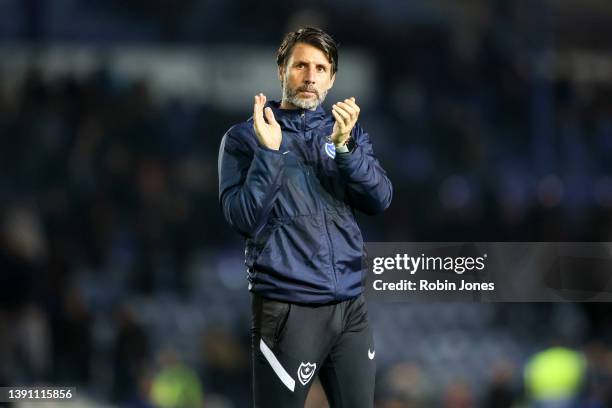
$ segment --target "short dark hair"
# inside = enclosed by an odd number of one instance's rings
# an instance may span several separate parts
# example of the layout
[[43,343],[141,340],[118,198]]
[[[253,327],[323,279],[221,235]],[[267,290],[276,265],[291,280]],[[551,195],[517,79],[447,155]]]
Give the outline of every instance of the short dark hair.
[[294,47],[298,43],[305,43],[313,46],[321,50],[326,56],[331,65],[331,75],[336,74],[338,67],[338,46],[335,40],[327,33],[321,29],[313,27],[305,27],[286,34],[277,52],[277,66],[284,67]]

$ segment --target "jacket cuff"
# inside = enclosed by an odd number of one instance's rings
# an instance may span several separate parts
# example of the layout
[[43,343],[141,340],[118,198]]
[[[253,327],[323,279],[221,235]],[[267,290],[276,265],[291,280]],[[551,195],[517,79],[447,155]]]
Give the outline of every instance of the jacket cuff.
[[353,146],[347,146],[348,152],[337,152],[335,159],[336,163],[338,164],[339,168],[346,167],[351,167],[353,163],[360,163],[361,155],[359,151],[359,146],[353,144]]
[[335,147],[336,153],[342,154],[346,153],[350,153],[350,152],[349,148],[345,145],[341,145],[343,146]]

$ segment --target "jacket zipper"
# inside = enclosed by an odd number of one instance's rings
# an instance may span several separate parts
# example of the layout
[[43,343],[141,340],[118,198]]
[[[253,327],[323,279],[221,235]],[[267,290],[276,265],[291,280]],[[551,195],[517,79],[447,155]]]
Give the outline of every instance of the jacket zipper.
[[331,259],[331,264],[333,277],[334,289],[334,297],[336,297],[338,292],[337,283],[337,277],[335,267],[335,261],[329,230],[327,224],[328,220],[327,216],[324,210],[323,213],[323,218],[325,225],[326,236],[327,238],[329,251]]
[[[329,229],[327,224],[328,220],[327,215],[324,208],[322,208],[323,219],[325,230],[325,234],[327,239],[328,249],[331,261],[331,266],[334,289],[334,298],[336,298],[338,293],[337,280],[337,276],[335,268],[335,261]],[[301,114],[302,120],[302,132],[305,140],[306,122],[305,115],[306,115],[303,109]],[[316,190],[315,186],[313,186],[309,174],[308,179],[312,189]]]

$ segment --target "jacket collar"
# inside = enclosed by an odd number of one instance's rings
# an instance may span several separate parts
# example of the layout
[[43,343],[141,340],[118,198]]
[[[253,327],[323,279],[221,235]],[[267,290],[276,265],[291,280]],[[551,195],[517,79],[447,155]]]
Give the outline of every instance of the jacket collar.
[[320,104],[315,110],[299,109],[280,109],[280,101],[270,101],[265,104],[272,108],[276,121],[280,124],[282,128],[299,132],[305,130],[311,130],[322,125],[324,120],[328,117],[328,115]]

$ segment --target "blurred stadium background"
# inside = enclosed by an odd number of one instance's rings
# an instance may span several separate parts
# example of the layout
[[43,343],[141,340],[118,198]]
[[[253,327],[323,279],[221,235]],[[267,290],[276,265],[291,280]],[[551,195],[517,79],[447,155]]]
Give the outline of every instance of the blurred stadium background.
[[[249,312],[241,239],[223,221],[217,198],[216,161],[220,139],[229,126],[250,116],[253,93],[263,92],[275,100],[279,95],[274,55],[283,33],[307,23],[328,29],[341,44],[338,82],[326,103],[354,95],[362,107],[362,120],[395,187],[394,203],[384,216],[360,219],[367,241],[612,241],[612,2],[605,0],[435,0],[233,1],[211,0],[0,0],[0,357],[0,385],[41,383],[78,386],[79,407],[250,407]],[[580,407],[612,407],[612,314],[608,304],[371,304],[370,311],[376,334],[378,372],[376,405],[381,408],[553,406],[546,400],[581,398]],[[313,388],[308,408],[326,407],[320,388]]]

